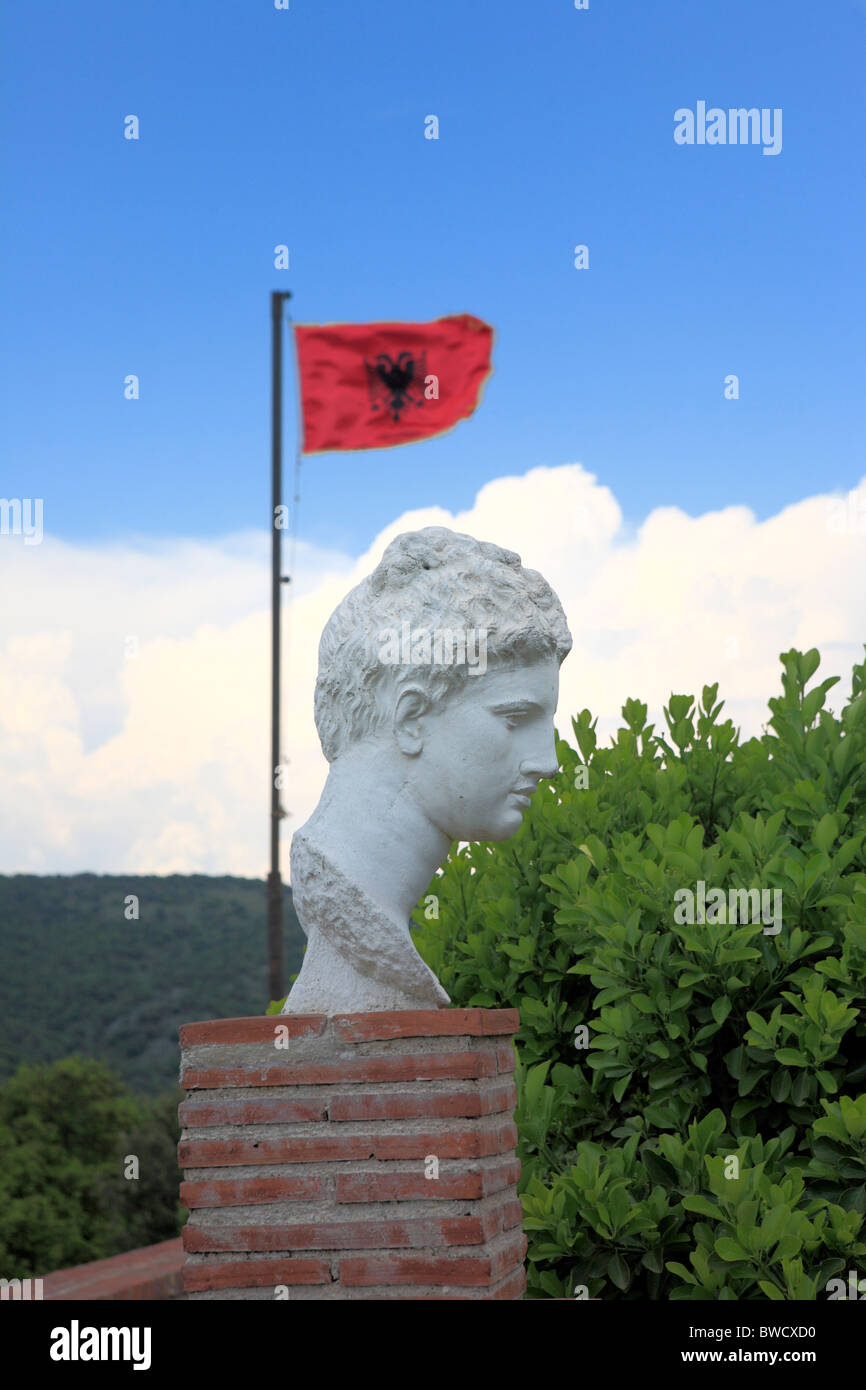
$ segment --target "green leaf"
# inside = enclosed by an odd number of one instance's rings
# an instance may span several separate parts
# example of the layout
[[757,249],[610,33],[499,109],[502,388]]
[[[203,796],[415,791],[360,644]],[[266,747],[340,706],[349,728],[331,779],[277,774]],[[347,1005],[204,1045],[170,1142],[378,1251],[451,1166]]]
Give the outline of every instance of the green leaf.
[[787,1066],[792,1066],[805,1067],[809,1065],[809,1059],[804,1053],[798,1050],[789,1048],[783,1048],[775,1051],[776,1060]]
[[682,1203],[683,1207],[687,1210],[717,1221],[721,1215],[720,1208],[705,1197],[699,1194],[683,1196]]
[[716,1239],[714,1249],[721,1259],[728,1261],[736,1261],[748,1259],[748,1252],[736,1241],[729,1237],[724,1236]]
[[639,992],[630,995],[630,1003],[642,1013],[649,1014],[656,1012],[656,1007],[652,1000],[644,993]]
[[630,1274],[628,1266],[625,1261],[619,1253],[615,1253],[608,1262],[607,1267],[608,1274],[614,1284],[622,1290],[628,1289],[630,1281]]
[[785,1295],[776,1285],[767,1280],[758,1280],[759,1287],[764,1293],[766,1297],[774,1301],[785,1301]]
[[782,1069],[775,1072],[772,1079],[770,1089],[772,1097],[776,1102],[781,1103],[785,1101],[790,1096],[792,1082],[791,1073],[787,1070]]
[[624,1076],[617,1080],[612,1089],[613,1096],[617,1103],[621,1102],[634,1073],[630,1071]]
[[711,1008],[712,1016],[716,1023],[720,1025],[726,1020],[730,1013],[732,1008],[732,1004],[730,998],[726,996],[721,996],[714,1001]]
[[838,824],[837,819],[834,815],[827,813],[821,819],[813,831],[812,842],[823,853],[828,854],[838,835]]
[[650,1180],[653,1184],[660,1184],[665,1187],[676,1186],[678,1177],[677,1171],[668,1160],[646,1147],[641,1152],[641,1159]]
[[802,1240],[791,1232],[782,1236],[772,1256],[772,1263],[785,1259],[790,1258],[798,1254],[802,1248]]

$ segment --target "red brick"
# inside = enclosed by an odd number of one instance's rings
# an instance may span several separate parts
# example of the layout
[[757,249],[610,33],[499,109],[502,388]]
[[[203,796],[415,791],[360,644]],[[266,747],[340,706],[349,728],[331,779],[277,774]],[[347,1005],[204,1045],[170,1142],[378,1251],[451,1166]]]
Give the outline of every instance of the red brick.
[[275,1085],[318,1084],[330,1085],[354,1082],[380,1083],[432,1079],[475,1079],[514,1069],[514,1058],[503,1052],[501,1061],[498,1050],[480,1048],[472,1051],[355,1057],[316,1062],[276,1062],[271,1064],[230,1067],[183,1068],[181,1086],[188,1091],[220,1087],[259,1087]]
[[496,1052],[496,1065],[498,1073],[508,1072],[512,1072],[516,1069],[517,1061],[514,1044],[501,1042],[497,1045]]
[[508,1158],[486,1167],[458,1173],[440,1170],[439,1179],[426,1179],[422,1170],[415,1172],[376,1172],[342,1173],[334,1175],[336,1200],[344,1203],[428,1199],[475,1199],[492,1194],[516,1183],[520,1175],[520,1162],[515,1158]]
[[485,1166],[481,1169],[483,1195],[491,1195],[510,1186],[516,1186],[520,1178],[521,1170],[520,1160],[514,1155]]
[[288,1029],[280,1036],[292,1038],[321,1035],[325,1030],[328,1019],[325,1015],[295,1015],[286,1015],[215,1020],[184,1024],[179,1031],[181,1049],[196,1045],[218,1044],[249,1044],[274,1043],[277,1027]]
[[423,1172],[411,1172],[340,1174],[335,1176],[336,1201],[343,1203],[365,1203],[381,1201],[479,1199],[484,1195],[481,1172],[477,1171],[453,1174],[441,1173],[438,1179],[426,1179]]
[[446,1134],[431,1133],[425,1136],[401,1135],[374,1136],[374,1157],[381,1159],[408,1159],[434,1153],[438,1158],[481,1157],[513,1150],[516,1146],[518,1137],[517,1129],[512,1121],[491,1128],[473,1127],[464,1131],[453,1130]]
[[182,1240],[178,1238],[46,1275],[43,1282],[44,1301],[163,1300],[173,1298],[181,1293],[181,1275],[184,1259]]
[[522,1225],[523,1213],[522,1203],[519,1197],[514,1196],[492,1210],[495,1215],[499,1230],[504,1231],[511,1230]]
[[327,1100],[322,1096],[314,1099],[277,1099],[233,1100],[214,1102],[197,1099],[186,1100],[179,1106],[179,1121],[184,1126],[241,1125],[321,1121],[327,1118]]
[[371,1093],[353,1093],[335,1096],[328,1101],[328,1115],[331,1121],[348,1121],[432,1117],[473,1117],[502,1112],[513,1112],[517,1103],[517,1092],[513,1082],[502,1082],[470,1091],[436,1092],[426,1087],[411,1091],[391,1091]]
[[520,1030],[521,1024],[519,1012],[516,1008],[497,1010],[481,1008],[481,1017],[482,1033],[486,1035],[505,1034],[515,1034]]
[[294,1258],[258,1261],[240,1260],[186,1266],[182,1275],[185,1293],[237,1288],[246,1288],[282,1285],[320,1285],[332,1282],[329,1260]]
[[[97,1278],[95,1275],[61,1293],[44,1293],[44,1299],[52,1301],[166,1301],[180,1297],[182,1290],[183,1251],[177,1259],[177,1268],[172,1273],[147,1275],[142,1278],[133,1278],[122,1275]],[[103,1264],[98,1260],[95,1265]]]
[[491,1292],[491,1298],[496,1300],[517,1299],[522,1298],[526,1288],[526,1272],[525,1267],[522,1263],[519,1267],[506,1276]]
[[213,1180],[181,1183],[180,1202],[189,1210],[206,1207],[264,1204],[286,1200],[308,1200],[323,1199],[328,1196],[328,1180],[322,1176],[295,1176]]
[[[522,1265],[497,1283],[490,1286],[487,1297],[492,1300],[514,1300],[522,1298],[526,1287],[526,1274],[525,1269]],[[467,1294],[449,1293],[428,1293],[418,1296],[426,1301],[455,1301],[466,1298]]]
[[517,1142],[517,1129],[512,1121],[483,1129],[475,1125],[461,1129],[456,1126],[448,1131],[382,1135],[374,1131],[364,1135],[326,1134],[321,1136],[252,1141],[240,1139],[182,1140],[178,1146],[178,1166],[183,1169],[253,1164],[325,1161],[347,1161],[355,1159],[412,1159],[434,1154],[439,1158],[477,1158],[514,1150]]
[[184,1249],[196,1253],[227,1251],[260,1251],[376,1249],[408,1247],[481,1245],[521,1219],[520,1202],[513,1200],[486,1212],[460,1217],[427,1216],[418,1218],[381,1220],[364,1218],[344,1221],[322,1221],[293,1224],[236,1226],[217,1225],[185,1227],[183,1233]]
[[247,1139],[207,1140],[181,1140],[178,1149],[178,1166],[184,1169],[192,1168],[317,1161],[342,1161],[372,1157],[375,1140],[368,1136],[336,1135],[310,1138],[291,1138],[255,1141]]
[[477,1036],[518,1032],[520,1025],[519,1013],[516,1009],[500,1010],[476,1008],[444,1010],[388,1011],[368,1013],[336,1015],[333,1021],[339,1035],[347,1041],[359,1042],[392,1038],[454,1035]]
[[512,1198],[478,1215],[443,1219],[442,1226],[446,1244],[453,1246],[468,1244],[479,1244],[491,1240],[502,1232],[520,1225],[522,1221],[522,1205],[519,1199]]
[[511,1238],[497,1252],[447,1257],[420,1255],[379,1254],[366,1256],[344,1256],[339,1261],[339,1278],[342,1285],[353,1286],[409,1284],[472,1286],[483,1286],[495,1283],[521,1263],[526,1249],[526,1239],[522,1233]]

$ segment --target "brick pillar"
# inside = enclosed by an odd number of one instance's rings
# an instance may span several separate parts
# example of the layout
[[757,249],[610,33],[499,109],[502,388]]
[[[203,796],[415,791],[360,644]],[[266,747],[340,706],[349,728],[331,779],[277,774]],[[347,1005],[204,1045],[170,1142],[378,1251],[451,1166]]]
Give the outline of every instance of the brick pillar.
[[184,1238],[186,1297],[201,1299],[520,1299],[525,1289],[525,1243],[517,1182],[513,1033],[520,1027],[518,1011],[471,1008],[337,1015],[287,1015],[190,1023],[181,1029],[181,1084],[189,1095],[180,1108],[181,1202],[191,1211]]

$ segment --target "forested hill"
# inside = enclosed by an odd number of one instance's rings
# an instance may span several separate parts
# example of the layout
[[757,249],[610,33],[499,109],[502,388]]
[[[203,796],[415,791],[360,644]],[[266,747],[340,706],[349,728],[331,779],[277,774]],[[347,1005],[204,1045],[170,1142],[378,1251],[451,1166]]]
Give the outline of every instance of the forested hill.
[[[54,1061],[74,1053],[103,1060],[137,1091],[155,1093],[178,1084],[178,1028],[187,1021],[264,1014],[267,1007],[266,890],[263,880],[198,875],[144,876],[70,876],[0,875],[0,1080],[9,1076],[21,1062]],[[300,968],[305,940],[285,888],[285,940],[286,980]],[[138,919],[129,918],[131,894],[138,899]]]

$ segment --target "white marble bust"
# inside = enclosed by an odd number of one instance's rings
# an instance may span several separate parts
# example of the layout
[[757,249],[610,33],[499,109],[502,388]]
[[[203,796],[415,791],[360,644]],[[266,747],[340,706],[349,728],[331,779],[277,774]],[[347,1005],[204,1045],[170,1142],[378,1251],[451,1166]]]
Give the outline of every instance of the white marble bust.
[[319,805],[291,841],[293,905],[309,941],[302,966],[282,1013],[334,1013],[443,1007],[450,999],[411,941],[410,915],[455,841],[503,841],[515,833],[539,781],[558,771],[553,734],[560,664],[571,648],[571,638],[559,599],[537,572],[523,568],[517,554],[439,526],[399,535],[386,550],[376,570],[349,593],[329,619],[320,642],[314,718],[330,771]]

